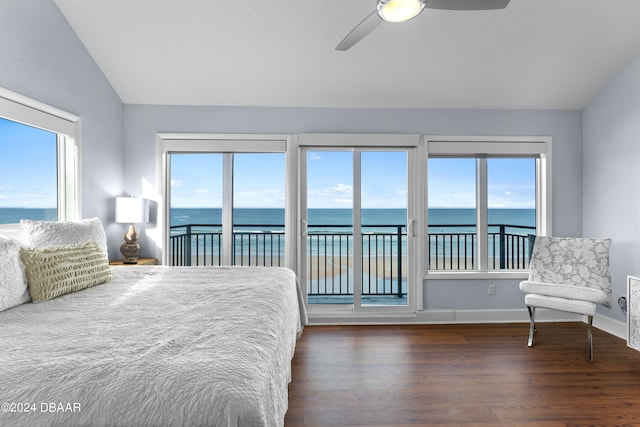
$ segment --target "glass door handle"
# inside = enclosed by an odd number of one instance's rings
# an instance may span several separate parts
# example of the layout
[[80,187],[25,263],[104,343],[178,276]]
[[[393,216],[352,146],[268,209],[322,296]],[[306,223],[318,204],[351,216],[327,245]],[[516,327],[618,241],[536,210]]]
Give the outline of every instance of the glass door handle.
[[407,228],[408,236],[413,237],[415,237],[416,236],[415,231],[415,219],[412,219],[408,221]]
[[302,219],[301,222],[301,234],[304,236],[308,235],[307,234],[308,228],[308,224],[306,220],[304,219]]

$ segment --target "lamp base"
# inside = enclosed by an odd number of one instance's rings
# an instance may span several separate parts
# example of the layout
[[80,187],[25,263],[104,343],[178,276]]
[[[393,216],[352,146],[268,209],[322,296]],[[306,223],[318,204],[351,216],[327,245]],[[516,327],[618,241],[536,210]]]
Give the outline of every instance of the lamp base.
[[130,224],[129,228],[127,232],[124,237],[125,242],[120,247],[121,252],[124,257],[123,262],[125,264],[137,264],[138,255],[140,247],[138,243],[137,244],[138,237],[137,233],[133,224]]
[[140,248],[139,243],[125,242],[120,247],[120,251],[123,256],[123,264],[137,264],[139,248]]

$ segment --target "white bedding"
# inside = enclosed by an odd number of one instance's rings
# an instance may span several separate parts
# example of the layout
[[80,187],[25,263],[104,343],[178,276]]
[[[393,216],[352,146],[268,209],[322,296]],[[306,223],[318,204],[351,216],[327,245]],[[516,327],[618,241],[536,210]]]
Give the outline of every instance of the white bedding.
[[25,426],[55,425],[64,426],[281,426],[287,409],[291,364],[296,341],[306,321],[294,272],[280,268],[209,267],[113,267],[114,281],[41,303],[27,303],[0,313],[0,425]]

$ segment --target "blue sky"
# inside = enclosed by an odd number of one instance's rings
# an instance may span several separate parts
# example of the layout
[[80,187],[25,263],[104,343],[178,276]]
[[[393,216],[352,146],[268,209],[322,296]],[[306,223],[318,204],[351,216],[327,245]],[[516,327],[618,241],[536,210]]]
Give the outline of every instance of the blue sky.
[[[284,208],[285,187],[285,153],[259,153],[234,154],[234,207],[243,208],[257,207],[270,208]],[[172,207],[192,208],[197,207],[222,207],[222,178],[223,158],[222,154],[171,154],[171,179]]]
[[[234,200],[237,207],[284,207],[284,154],[242,154],[235,157],[234,176]],[[222,155],[204,155],[181,154],[172,156],[172,198],[174,207],[222,207]],[[351,208],[353,204],[353,178],[352,153],[348,151],[312,151],[307,154],[308,190],[308,207],[313,208]],[[406,208],[406,154],[402,152],[363,152],[362,157],[362,207],[367,208]],[[493,208],[535,208],[535,161],[531,159],[489,159],[489,206]],[[475,159],[431,159],[429,165],[429,207],[448,208],[475,208]]]
[[50,132],[23,125],[0,118],[0,145],[1,149],[0,162],[0,207],[37,208],[56,208],[57,202],[56,143],[56,135]]
[[[2,151],[0,158],[0,207],[56,207],[56,187],[55,134],[0,119],[0,144]],[[283,208],[285,195],[285,155],[281,153],[257,154],[247,153],[234,156],[234,202],[236,207],[243,208],[260,207]],[[173,207],[222,207],[222,154],[172,154],[171,187]],[[308,183],[308,207],[313,208],[351,208],[353,204],[353,154],[348,151],[309,151],[307,155]],[[406,180],[406,154],[402,152],[362,152],[362,207],[367,208],[406,208],[407,185]],[[471,159],[430,159],[428,168],[429,180],[428,198],[430,207],[445,208],[475,208],[475,161]],[[535,163],[533,159],[489,159],[489,208],[535,208]],[[25,168],[25,156],[30,160]]]
[[[351,208],[353,204],[353,154],[349,152],[314,151],[308,153],[307,159],[308,179],[308,208]],[[361,181],[362,189],[361,196],[363,208],[405,208],[407,191],[406,177],[406,152],[362,152],[361,165],[362,176]]]
[[[235,154],[234,159],[234,202],[236,207],[269,207],[284,208],[285,156],[281,152],[271,154]],[[203,155],[185,154],[172,154],[171,159],[171,177],[172,207],[222,207],[222,155],[216,154]],[[308,204],[310,208],[351,208],[353,204],[352,152],[329,152],[319,151],[308,153]],[[406,183],[402,176],[406,174],[406,154],[398,152],[363,153],[362,162],[363,185],[362,198],[363,207],[378,207],[401,208],[406,206]]]
[[[428,202],[430,207],[445,208],[474,208],[476,204],[475,176],[476,172],[475,159],[467,158],[453,159],[438,158],[429,160],[428,171]],[[488,202],[489,208],[535,208],[535,159],[513,158],[509,159],[495,158],[488,160]]]

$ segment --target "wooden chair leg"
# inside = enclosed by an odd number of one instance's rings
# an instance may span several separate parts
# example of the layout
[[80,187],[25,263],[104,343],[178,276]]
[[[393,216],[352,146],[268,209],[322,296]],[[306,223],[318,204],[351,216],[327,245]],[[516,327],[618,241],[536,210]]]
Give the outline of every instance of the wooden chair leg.
[[593,358],[592,337],[592,328],[593,316],[588,316],[588,322],[587,328],[588,328],[587,332],[588,336],[588,358],[590,362],[593,362]]
[[528,342],[528,347],[532,347],[533,343],[533,338],[535,330],[535,307],[531,306],[527,306],[529,312],[530,320],[530,328]]

